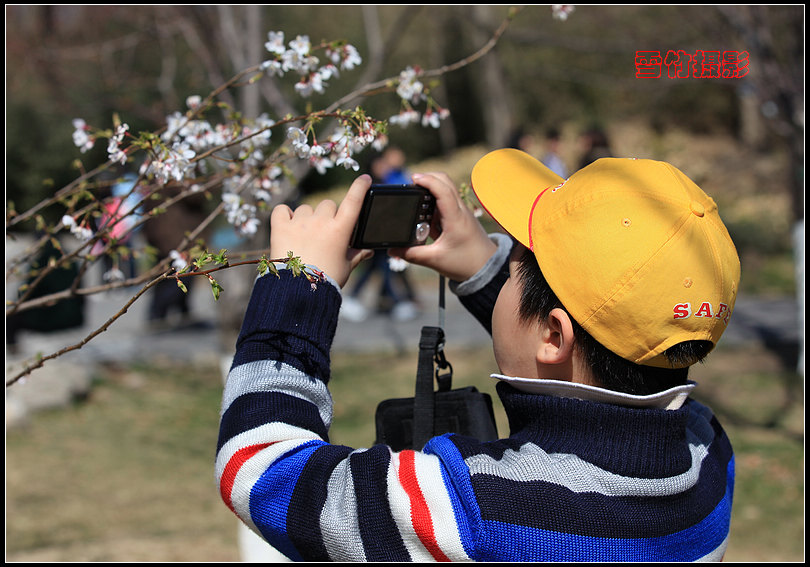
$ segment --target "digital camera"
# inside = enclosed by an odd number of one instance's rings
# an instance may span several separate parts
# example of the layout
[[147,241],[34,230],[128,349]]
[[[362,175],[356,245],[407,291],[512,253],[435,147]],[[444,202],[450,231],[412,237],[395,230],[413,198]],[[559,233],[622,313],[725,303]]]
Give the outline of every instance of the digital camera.
[[378,249],[408,247],[426,243],[430,230],[430,225],[435,209],[435,199],[427,189],[413,185],[373,185],[367,192],[352,238],[351,247],[358,249]]

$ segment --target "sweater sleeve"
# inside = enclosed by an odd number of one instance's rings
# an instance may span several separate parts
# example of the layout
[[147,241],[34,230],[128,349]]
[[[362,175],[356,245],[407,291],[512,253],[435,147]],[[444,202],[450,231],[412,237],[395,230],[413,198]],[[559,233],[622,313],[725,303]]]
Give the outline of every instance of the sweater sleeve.
[[462,457],[449,448],[440,456],[430,453],[430,443],[423,452],[407,451],[396,453],[383,444],[360,450],[328,443],[328,432],[332,416],[332,400],[327,387],[329,379],[329,351],[336,328],[341,294],[333,283],[320,283],[313,290],[305,277],[293,277],[288,270],[280,270],[280,277],[269,275],[256,279],[223,395],[215,472],[222,500],[237,516],[275,548],[293,560],[324,561],[379,561],[470,560],[469,504],[460,505],[456,488],[447,471],[467,468]]
[[494,306],[501,288],[509,276],[509,258],[512,250],[513,242],[509,236],[501,233],[492,233],[489,238],[499,247],[488,261],[474,276],[463,282],[451,282],[449,287],[459,298],[460,302],[491,335],[491,319]]

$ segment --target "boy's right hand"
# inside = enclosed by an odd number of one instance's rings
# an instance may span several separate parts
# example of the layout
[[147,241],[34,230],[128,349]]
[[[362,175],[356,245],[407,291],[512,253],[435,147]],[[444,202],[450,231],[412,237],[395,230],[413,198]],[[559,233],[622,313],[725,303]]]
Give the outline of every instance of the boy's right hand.
[[432,244],[390,250],[389,254],[402,258],[409,262],[431,268],[451,280],[463,281],[473,276],[481,269],[498,248],[489,238],[485,230],[461,198],[452,180],[444,173],[413,174],[413,182],[430,190],[436,199],[436,209],[431,230]]

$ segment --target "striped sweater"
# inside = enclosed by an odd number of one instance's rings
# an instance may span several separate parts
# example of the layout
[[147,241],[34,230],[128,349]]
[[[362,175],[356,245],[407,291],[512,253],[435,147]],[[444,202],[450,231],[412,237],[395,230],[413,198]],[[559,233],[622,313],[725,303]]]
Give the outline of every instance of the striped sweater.
[[[563,397],[524,393],[503,382],[496,388],[509,418],[510,438],[487,443],[453,434],[433,438],[422,451],[394,452],[383,444],[360,450],[328,443],[328,433],[332,417],[332,402],[328,389],[331,342],[335,332],[340,302],[339,289],[327,282],[312,290],[306,279],[282,270],[280,278],[266,276],[256,280],[224,392],[215,472],[223,501],[250,527],[290,559],[313,561],[666,561],[722,559],[728,535],[734,475],[732,446],[710,410],[690,399],[678,410],[640,409]],[[497,276],[463,301],[483,322],[503,279]]]

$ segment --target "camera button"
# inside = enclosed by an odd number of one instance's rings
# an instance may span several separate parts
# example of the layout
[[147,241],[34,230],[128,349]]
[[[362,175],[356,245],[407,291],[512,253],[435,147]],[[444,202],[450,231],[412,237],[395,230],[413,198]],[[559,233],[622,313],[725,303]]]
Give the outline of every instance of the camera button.
[[417,242],[422,242],[426,240],[429,234],[430,226],[427,222],[421,222],[417,224],[415,231],[415,237]]

